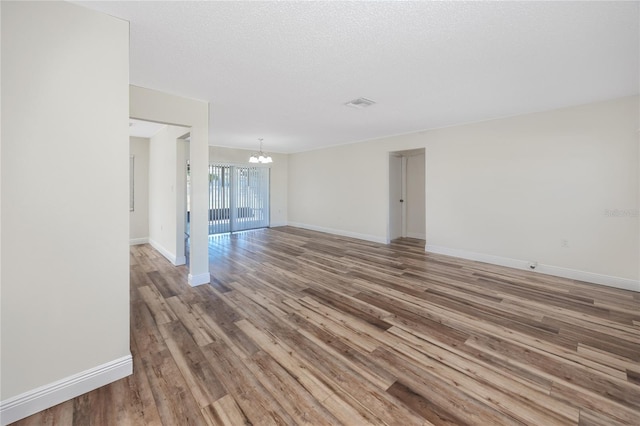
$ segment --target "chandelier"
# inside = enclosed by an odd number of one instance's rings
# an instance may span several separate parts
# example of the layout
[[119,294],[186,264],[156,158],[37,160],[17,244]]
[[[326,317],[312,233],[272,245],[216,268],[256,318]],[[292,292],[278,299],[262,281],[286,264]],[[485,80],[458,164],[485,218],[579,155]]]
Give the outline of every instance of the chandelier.
[[260,146],[260,148],[259,153],[253,153],[250,158],[249,161],[251,163],[262,163],[264,164],[273,162],[272,157],[267,154],[264,153],[262,149],[263,138],[259,138]]

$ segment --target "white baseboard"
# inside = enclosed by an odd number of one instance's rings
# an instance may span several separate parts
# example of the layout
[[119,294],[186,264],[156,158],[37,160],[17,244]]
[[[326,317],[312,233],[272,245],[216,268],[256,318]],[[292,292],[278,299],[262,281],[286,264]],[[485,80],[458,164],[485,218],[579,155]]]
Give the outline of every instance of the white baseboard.
[[[154,240],[149,238],[148,243],[168,260],[174,265],[179,265],[181,264],[175,262],[180,259],[177,259],[175,255],[166,249],[164,247]],[[184,264],[185,262],[181,263]]]
[[146,236],[145,238],[140,238],[130,239],[129,244],[132,245],[137,245],[146,244],[150,241],[149,240]]
[[55,382],[24,393],[4,401],[0,402],[0,424],[3,426],[16,421],[103,386],[131,375],[133,371],[133,363],[131,355],[126,356]]
[[544,264],[538,264],[534,271],[529,268],[530,261],[502,257],[486,254],[431,245],[426,245],[425,251],[432,253],[445,255],[518,269],[523,270],[582,281],[597,284],[633,291],[640,291],[640,281],[618,277],[605,275]]
[[286,222],[271,222],[269,226],[270,228],[286,226],[289,224]]
[[210,273],[202,273],[204,274],[191,275],[193,274],[188,274],[188,283],[193,287],[200,285],[209,283],[210,281]]
[[177,257],[176,257],[174,262],[173,263],[174,266],[186,265],[186,257],[184,256],[179,256]]
[[407,236],[408,238],[412,238],[426,240],[426,234],[420,233],[415,233],[407,232]]
[[322,232],[343,236],[375,242],[383,244],[387,244],[386,238],[382,238],[377,236],[366,234],[362,234],[338,229],[328,228],[312,225],[305,224],[294,222],[288,222],[289,226]]

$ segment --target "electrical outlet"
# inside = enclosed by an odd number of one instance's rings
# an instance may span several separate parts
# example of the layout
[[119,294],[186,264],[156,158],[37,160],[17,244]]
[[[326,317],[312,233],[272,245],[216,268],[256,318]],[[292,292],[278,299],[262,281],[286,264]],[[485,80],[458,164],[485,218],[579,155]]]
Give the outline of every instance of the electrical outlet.
[[561,239],[560,242],[561,247],[564,248],[569,248],[569,241],[566,239]]

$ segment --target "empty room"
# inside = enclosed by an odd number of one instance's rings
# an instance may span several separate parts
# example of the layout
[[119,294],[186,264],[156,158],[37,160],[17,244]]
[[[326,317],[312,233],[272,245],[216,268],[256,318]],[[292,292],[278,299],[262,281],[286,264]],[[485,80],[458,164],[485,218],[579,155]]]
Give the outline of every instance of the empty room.
[[1,1],[0,252],[0,425],[640,425],[640,2],[221,1]]

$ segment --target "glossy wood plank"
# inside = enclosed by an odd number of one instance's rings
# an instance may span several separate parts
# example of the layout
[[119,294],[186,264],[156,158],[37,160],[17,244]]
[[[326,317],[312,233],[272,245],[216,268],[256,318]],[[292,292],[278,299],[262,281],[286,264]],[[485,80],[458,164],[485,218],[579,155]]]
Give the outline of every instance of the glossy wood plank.
[[401,239],[385,245],[301,229],[286,227],[210,237],[211,284],[192,288],[187,283],[187,268],[173,266],[149,245],[131,247],[131,347],[135,374],[23,420],[16,425],[370,425],[640,425],[640,293],[593,285],[577,281],[425,253],[423,240]]

